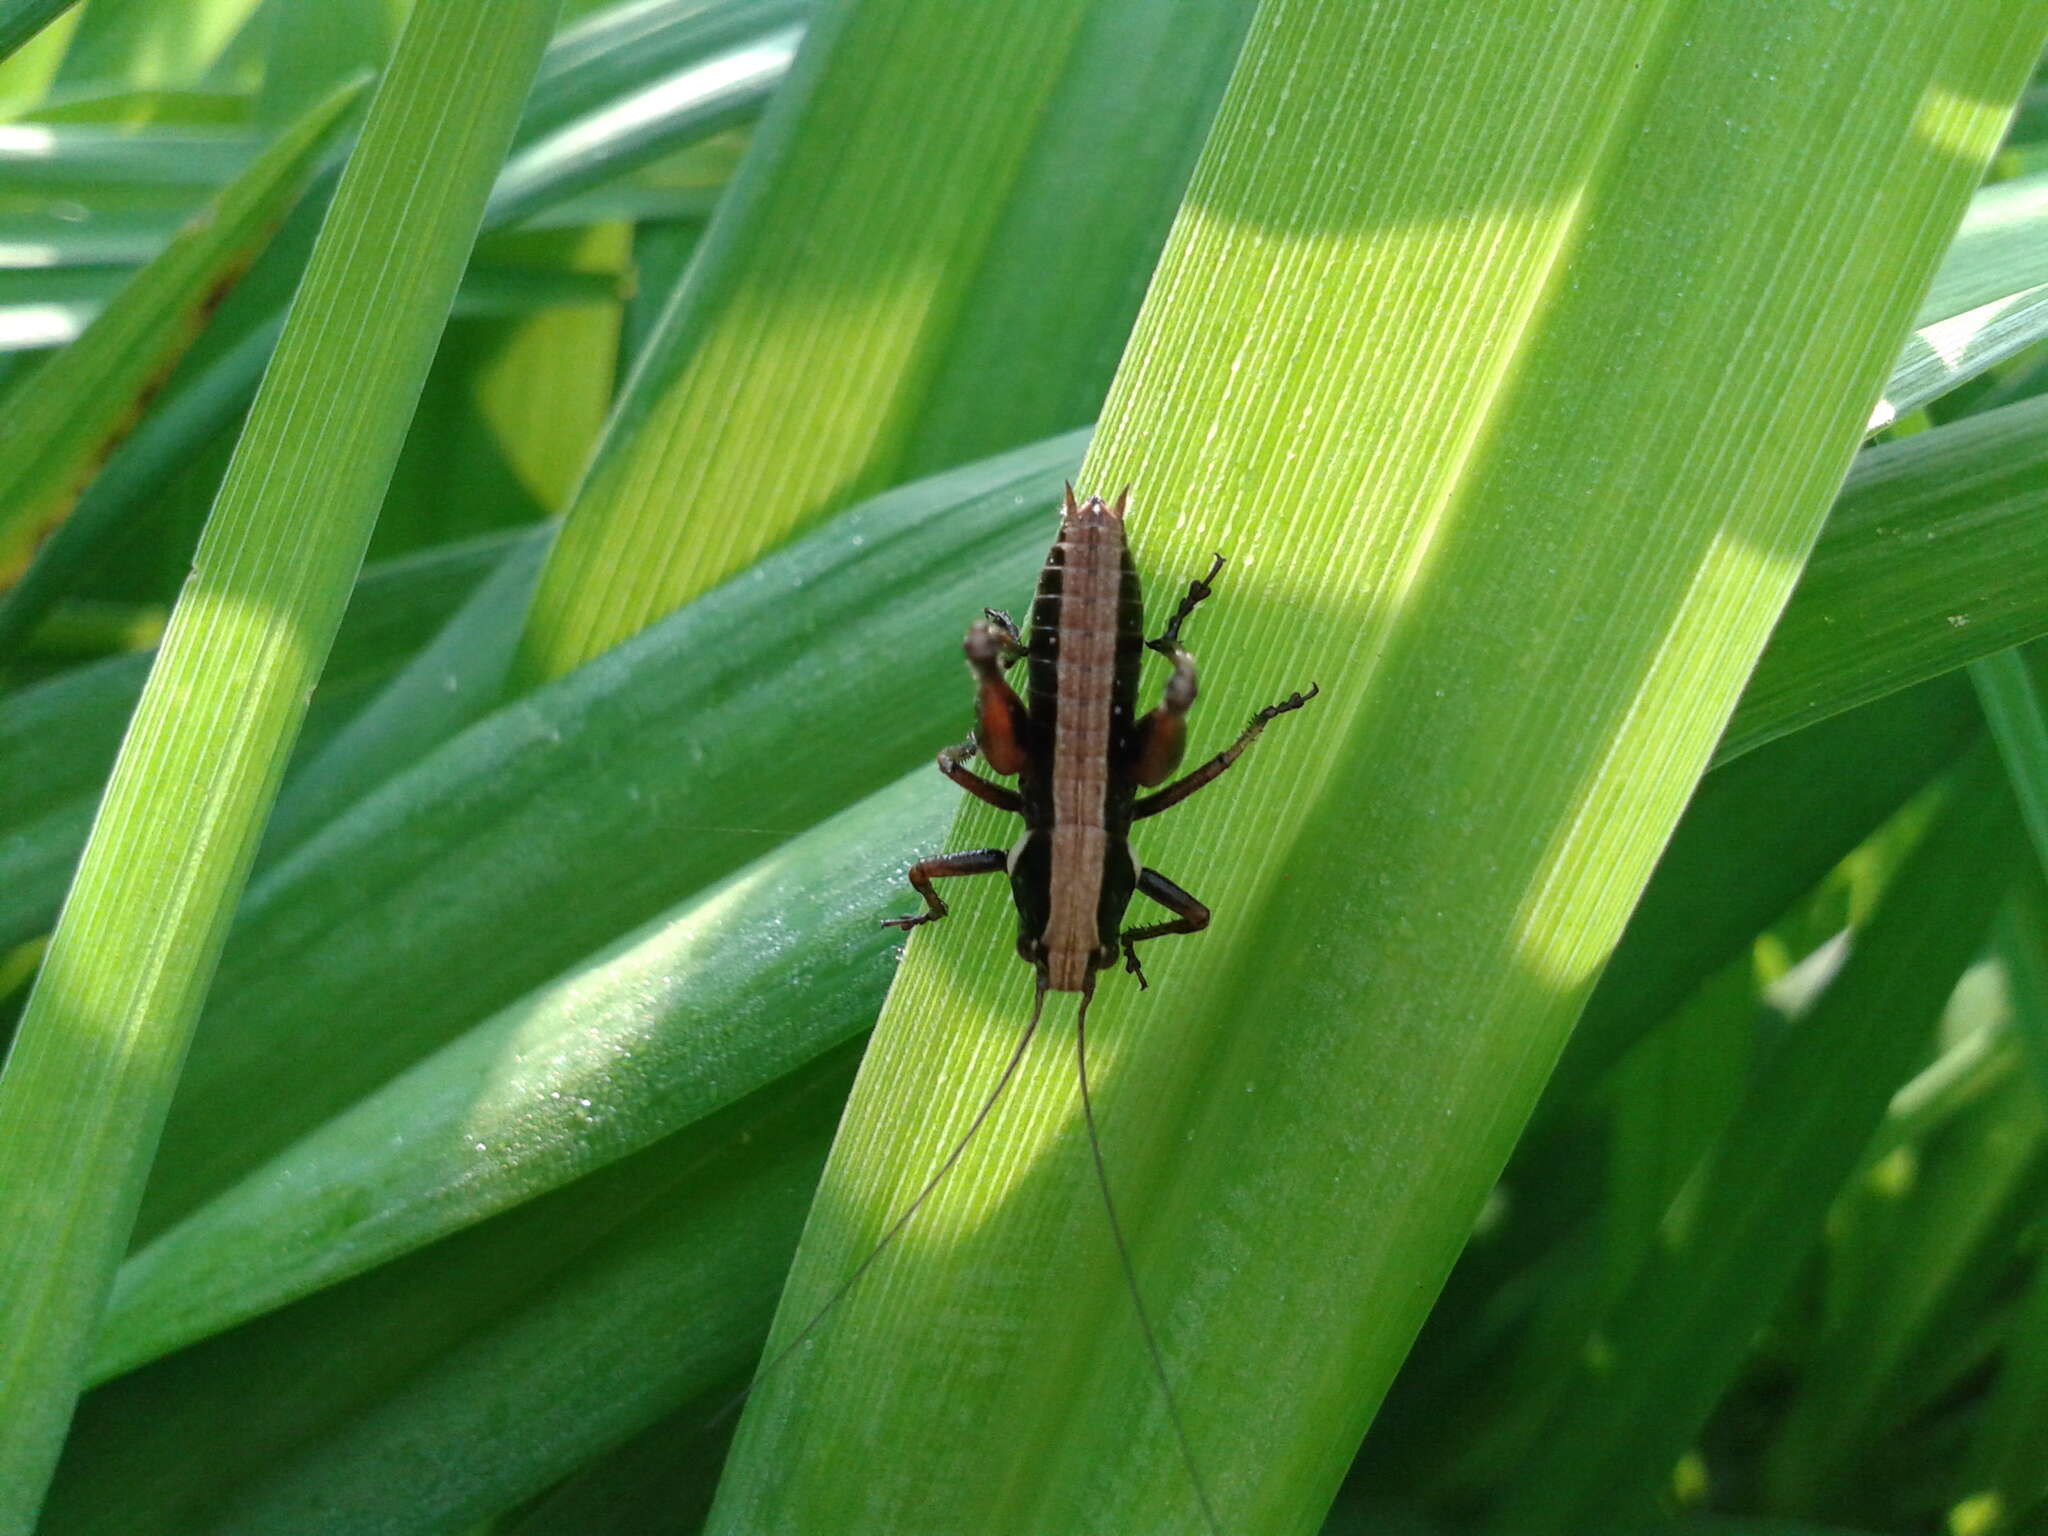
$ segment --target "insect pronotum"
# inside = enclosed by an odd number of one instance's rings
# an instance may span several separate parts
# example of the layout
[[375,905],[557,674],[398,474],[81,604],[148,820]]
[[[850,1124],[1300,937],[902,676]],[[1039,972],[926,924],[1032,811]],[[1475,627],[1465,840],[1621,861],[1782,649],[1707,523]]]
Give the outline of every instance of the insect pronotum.
[[[1182,624],[1211,593],[1223,556],[1189,587],[1160,636],[1145,640],[1141,585],[1124,533],[1128,488],[1110,504],[1093,495],[1078,503],[1068,486],[1060,526],[1039,578],[1027,638],[1004,612],[991,609],[967,631],[963,649],[977,686],[976,728],[966,741],[937,755],[940,771],[980,800],[1023,818],[1024,834],[1011,846],[935,855],[911,864],[907,876],[926,908],[884,923],[907,930],[945,918],[949,908],[933,886],[937,879],[1007,872],[1018,920],[1017,953],[1037,971],[1033,1012],[986,1101],[935,1172],[868,1253],[769,1366],[801,1344],[897,1237],[961,1157],[1017,1071],[1038,1026],[1047,991],[1077,993],[1076,1068],[1097,1182],[1154,1372],[1206,1521],[1217,1529],[1216,1516],[1198,1473],[1112,1197],[1088,1085],[1085,1020],[1097,973],[1119,961],[1145,986],[1137,945],[1168,935],[1197,933],[1211,922],[1209,909],[1167,877],[1140,864],[1128,841],[1132,824],[1171,808],[1224,773],[1273,720],[1316,697],[1314,685],[1258,712],[1230,746],[1170,784],[1186,745],[1185,719],[1198,693],[1195,662],[1179,641]],[[1141,717],[1135,709],[1143,650],[1167,657],[1172,669],[1159,704]],[[1141,892],[1173,915],[1166,921],[1126,928],[1122,923],[1133,894]],[[965,766],[978,754],[993,772],[1018,778],[1013,790]],[[1027,691],[1020,698],[1004,674],[1019,661],[1026,663]]]

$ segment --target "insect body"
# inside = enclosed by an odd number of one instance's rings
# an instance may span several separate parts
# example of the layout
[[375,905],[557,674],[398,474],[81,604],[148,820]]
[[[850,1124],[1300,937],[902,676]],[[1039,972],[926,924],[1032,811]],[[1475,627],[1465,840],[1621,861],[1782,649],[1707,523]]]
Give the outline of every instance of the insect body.
[[[1195,664],[1180,643],[1181,625],[1210,593],[1223,557],[1192,584],[1159,637],[1144,641],[1141,587],[1123,534],[1128,492],[1109,505],[1093,495],[1079,504],[1067,488],[1059,532],[1040,577],[1027,641],[1006,614],[991,610],[968,630],[963,648],[977,685],[976,733],[937,757],[940,770],[976,797],[1023,818],[1025,832],[1010,849],[988,848],[921,859],[907,873],[926,910],[884,921],[905,930],[943,918],[949,909],[932,884],[936,879],[1007,871],[1018,916],[1017,953],[1037,970],[1037,1005],[986,1100],[941,1163],[859,1263],[756,1376],[757,1382],[810,1335],[899,1235],[960,1159],[1016,1073],[1037,1028],[1047,991],[1080,993],[1075,1062],[1095,1172],[1144,1340],[1207,1526],[1222,1529],[1199,1477],[1111,1194],[1089,1091],[1085,1020],[1097,973],[1122,959],[1144,986],[1136,945],[1164,935],[1199,932],[1211,920],[1207,907],[1158,872],[1140,866],[1127,841],[1132,824],[1175,805],[1225,772],[1275,717],[1300,708],[1317,693],[1315,686],[1259,711],[1231,746],[1169,785],[1185,747],[1185,718],[1198,692]],[[1159,705],[1140,718],[1135,703],[1143,650],[1167,656],[1173,666]],[[1133,894],[1141,892],[1173,913],[1171,920],[1130,928],[1121,926]],[[965,766],[978,753],[995,772],[1018,777],[1017,789],[998,784]],[[1021,698],[1004,675],[1019,660],[1027,663],[1027,693]]]
[[[1170,808],[1223,773],[1277,716],[1304,706],[1315,687],[1259,711],[1234,743],[1185,777],[1159,789],[1179,764],[1185,748],[1185,718],[1198,692],[1194,659],[1180,646],[1181,625],[1210,592],[1223,558],[1189,588],[1160,637],[1144,641],[1141,586],[1123,534],[1128,492],[1109,505],[1093,496],[1078,504],[1068,488],[1059,532],[1040,578],[1027,642],[1005,614],[993,610],[969,629],[963,648],[977,683],[977,726],[968,741],[939,755],[940,770],[982,800],[1023,817],[1025,832],[1010,850],[990,848],[922,859],[907,872],[927,910],[885,922],[905,930],[944,917],[948,909],[933,880],[1007,870],[1019,921],[1018,952],[1038,972],[1039,990],[1092,993],[1096,972],[1122,959],[1144,986],[1137,944],[1163,935],[1201,931],[1211,919],[1207,907],[1166,877],[1139,864],[1127,840],[1132,823]],[[1135,714],[1139,669],[1144,648],[1166,655],[1173,667],[1160,704],[1142,717]],[[1121,925],[1133,893],[1143,893],[1175,915],[1171,921],[1126,929]],[[996,784],[965,766],[977,751],[995,772],[1019,777],[1017,790]],[[1018,658],[1027,661],[1027,698],[1019,698],[1004,673]]]

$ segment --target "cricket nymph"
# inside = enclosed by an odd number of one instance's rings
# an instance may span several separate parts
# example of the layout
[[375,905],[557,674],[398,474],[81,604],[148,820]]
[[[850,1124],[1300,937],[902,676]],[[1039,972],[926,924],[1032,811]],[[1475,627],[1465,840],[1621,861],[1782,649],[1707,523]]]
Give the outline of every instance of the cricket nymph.
[[[990,610],[968,630],[963,649],[977,685],[976,731],[967,741],[938,755],[939,769],[975,796],[1024,818],[1025,833],[1008,851],[992,848],[926,858],[911,866],[907,878],[927,904],[925,912],[885,921],[906,930],[947,915],[934,879],[1007,870],[1019,921],[1018,954],[1037,970],[1040,991],[1092,993],[1095,974],[1118,960],[1145,985],[1136,944],[1164,935],[1198,932],[1211,920],[1207,907],[1162,875],[1140,864],[1127,841],[1132,823],[1170,808],[1223,773],[1276,716],[1299,708],[1316,695],[1315,687],[1259,711],[1234,743],[1199,768],[1152,794],[1179,766],[1186,742],[1185,719],[1198,691],[1195,662],[1180,644],[1181,625],[1210,592],[1224,557],[1190,587],[1160,636],[1145,641],[1142,587],[1124,533],[1128,489],[1109,504],[1093,495],[1078,503],[1068,486],[1058,534],[1039,578],[1027,639],[1001,611]],[[1173,669],[1158,707],[1137,715],[1138,681],[1145,648],[1167,657]],[[1175,914],[1171,921],[1124,929],[1123,916],[1138,891]],[[964,766],[978,752],[994,772],[1019,778],[1015,791]],[[1019,659],[1027,662],[1027,693],[1021,698],[1004,675]]]
[[[1168,785],[1185,747],[1185,718],[1198,692],[1195,663],[1178,641],[1183,622],[1210,593],[1224,557],[1192,584],[1160,636],[1145,641],[1141,585],[1123,533],[1128,489],[1109,505],[1094,495],[1079,504],[1068,486],[1058,534],[1039,578],[1027,641],[1006,613],[991,609],[969,629],[963,647],[977,686],[976,731],[967,741],[938,755],[939,769],[977,798],[1023,818],[1025,831],[1011,849],[988,848],[921,859],[907,873],[927,910],[884,922],[906,930],[948,915],[932,883],[941,878],[1008,871],[1018,920],[1017,951],[1038,973],[1032,1013],[980,1108],[927,1180],[830,1296],[756,1374],[756,1382],[808,1338],[902,1232],[964,1154],[1025,1059],[1049,991],[1080,993],[1075,1020],[1075,1069],[1093,1164],[1126,1283],[1204,1525],[1219,1536],[1223,1528],[1201,1478],[1113,1198],[1089,1085],[1086,1019],[1096,973],[1122,958],[1144,986],[1136,945],[1162,935],[1199,932],[1211,919],[1206,906],[1136,858],[1127,839],[1132,823],[1166,810],[1222,774],[1278,715],[1303,707],[1316,687],[1261,710],[1227,749]],[[1135,704],[1144,649],[1164,655],[1173,666],[1158,706],[1139,718]],[[1141,892],[1174,914],[1170,921],[1126,929],[1121,926],[1132,895]],[[996,773],[1018,777],[1017,789],[997,784],[964,766],[978,752]],[[1026,697],[1020,698],[1004,674],[1020,660],[1028,662]]]

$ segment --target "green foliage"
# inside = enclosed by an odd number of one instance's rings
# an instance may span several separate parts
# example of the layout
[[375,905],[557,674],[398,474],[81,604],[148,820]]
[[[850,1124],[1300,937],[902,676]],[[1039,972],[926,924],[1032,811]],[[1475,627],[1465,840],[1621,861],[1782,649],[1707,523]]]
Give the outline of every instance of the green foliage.
[[[0,526],[22,529],[0,610],[0,1406],[0,1532],[1189,1531],[1267,1531],[1782,1535],[2043,1530],[2048,1436],[2048,706],[2048,116],[2024,74],[2048,33],[2045,0],[1793,0],[1758,15],[1706,0],[1385,8],[1318,0],[598,0],[465,0],[0,0],[0,384],[34,447],[0,467]],[[1148,992],[1107,974],[1088,1018],[1088,1064],[1108,1171],[1193,1463],[1178,1446],[1095,1188],[1062,996],[989,1125],[902,1237],[731,1418],[771,1328],[786,1346],[932,1174],[992,1086],[1031,1002],[1000,881],[974,882],[906,949],[874,919],[908,907],[907,858],[1015,835],[929,769],[970,715],[956,636],[984,604],[1022,609],[1065,481],[1134,488],[1133,535],[1154,613],[1221,548],[1232,559],[1188,635],[1203,664],[1196,753],[1264,702],[1321,683],[1216,789],[1140,831],[1140,853],[1215,909],[1210,931],[1153,947]],[[314,174],[364,69],[385,75],[342,182]]]

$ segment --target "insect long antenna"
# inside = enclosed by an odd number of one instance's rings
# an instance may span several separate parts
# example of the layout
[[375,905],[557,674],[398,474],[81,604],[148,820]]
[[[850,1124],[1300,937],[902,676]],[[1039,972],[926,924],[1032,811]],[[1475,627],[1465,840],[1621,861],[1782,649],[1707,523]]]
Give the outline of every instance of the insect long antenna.
[[1085,1037],[1085,1019],[1092,991],[1082,993],[1076,1024],[1076,1059],[1081,1098],[1093,1162],[1114,1243],[1144,1341],[1193,1490],[1208,1527],[1219,1536],[1222,1528],[1199,1473],[1182,1416],[1167,1373],[1164,1357],[1139,1288],[1136,1272],[1112,1194],[1089,1089]]
[[862,1259],[785,1346],[758,1368],[749,1384],[711,1419],[706,1427],[715,1426],[740,1408],[771,1372],[783,1363],[811,1336],[898,1237],[963,1156],[969,1144],[989,1118],[1002,1094],[1014,1077],[1040,1021],[1046,990],[1044,977],[1040,978],[1031,1015],[994,1087],[966,1129],[933,1174]]

